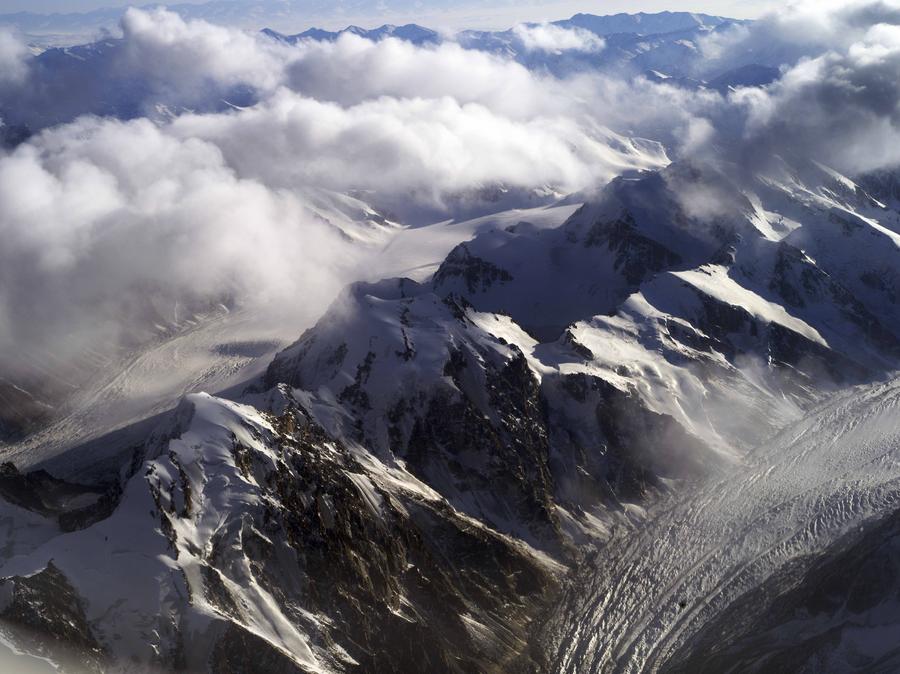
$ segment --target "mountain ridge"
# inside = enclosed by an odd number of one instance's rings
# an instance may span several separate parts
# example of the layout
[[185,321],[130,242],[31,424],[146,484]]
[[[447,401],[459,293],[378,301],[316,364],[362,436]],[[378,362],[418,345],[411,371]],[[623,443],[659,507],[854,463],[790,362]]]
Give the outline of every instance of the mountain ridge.
[[[64,618],[81,630],[85,651],[112,665],[124,657],[163,667],[211,661],[234,667],[245,662],[240,643],[283,671],[406,670],[415,661],[448,671],[575,670],[585,653],[579,630],[607,617],[593,610],[594,590],[567,604],[565,589],[588,559],[627,530],[654,525],[655,506],[723,484],[760,465],[772,436],[785,448],[779,467],[816,444],[816,436],[795,442],[792,428],[833,423],[829,414],[863,390],[864,418],[879,419],[879,391],[894,391],[884,379],[900,360],[896,299],[859,278],[883,254],[900,255],[900,235],[891,210],[830,169],[812,164],[798,168],[776,162],[742,198],[724,169],[684,162],[616,180],[561,224],[541,229],[525,221],[483,232],[456,246],[431,276],[358,283],[348,287],[314,326],[275,357],[264,375],[229,399],[192,393],[143,442],[104,497],[76,512],[45,513],[0,501],[33,529],[0,571],[16,602],[0,609],[9,621],[37,621],[45,631]],[[107,572],[79,561],[88,549],[108,540],[126,554],[152,551],[158,571],[134,564],[134,573],[165,573],[167,592],[113,606],[117,585],[101,591],[90,574]],[[534,336],[520,326],[547,312],[540,304],[511,304],[516,296],[535,297],[535,280],[553,278],[573,300],[552,334]],[[559,273],[585,274],[565,256],[586,256],[596,278],[622,279],[621,291],[597,304],[594,288],[570,285]],[[87,613],[40,614],[50,587],[89,607]],[[729,206],[696,213],[683,196],[702,189]],[[805,230],[833,253],[812,258],[792,245]],[[893,500],[879,497],[850,518],[890,517]],[[159,615],[148,652],[142,626],[150,614]],[[564,632],[552,622],[569,611],[584,612]],[[843,504],[845,495],[822,480],[823,493]],[[872,231],[886,238],[883,245],[866,244]],[[539,259],[545,254],[557,272],[549,276]],[[794,498],[791,473],[782,498]],[[546,655],[528,645],[538,634]],[[72,522],[65,534],[51,518]],[[748,412],[745,420],[728,412],[736,407]],[[467,664],[450,664],[461,651]]]

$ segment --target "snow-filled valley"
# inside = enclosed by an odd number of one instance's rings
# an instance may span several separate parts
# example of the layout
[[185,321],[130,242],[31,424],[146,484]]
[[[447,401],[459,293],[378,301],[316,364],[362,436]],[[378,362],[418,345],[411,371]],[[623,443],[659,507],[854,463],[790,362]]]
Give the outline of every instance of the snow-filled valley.
[[[568,605],[551,630],[559,644],[554,669],[567,672],[624,671],[719,671],[733,667],[754,672],[765,666],[798,671],[891,671],[898,663],[890,635],[898,628],[893,584],[878,585],[891,576],[857,577],[862,568],[842,568],[846,585],[816,577],[816,569],[874,538],[875,547],[893,545],[882,522],[894,518],[900,496],[900,434],[897,381],[842,393],[748,454],[741,468],[659,508],[639,527],[628,527],[613,538],[608,553],[598,556],[599,565],[570,590]],[[785,617],[779,601],[805,591],[820,602]],[[835,605],[847,604],[832,613],[821,604],[833,597]],[[895,563],[896,558],[888,554],[874,564]]]
[[188,17],[222,9],[214,1],[184,11],[128,10],[115,33],[89,45],[48,48],[0,30],[0,222],[0,668],[80,672],[851,672],[895,671],[900,606],[900,226],[893,76],[900,74],[899,21],[885,4],[856,0],[848,6],[797,5],[748,22],[687,13],[593,16],[452,34],[412,25],[303,31],[244,30]]

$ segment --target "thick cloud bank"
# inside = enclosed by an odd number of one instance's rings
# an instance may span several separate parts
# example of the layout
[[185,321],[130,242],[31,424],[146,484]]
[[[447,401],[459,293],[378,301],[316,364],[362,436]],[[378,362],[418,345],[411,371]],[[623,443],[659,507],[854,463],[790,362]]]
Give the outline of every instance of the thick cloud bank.
[[[720,92],[640,79],[626,81],[588,73],[560,80],[510,60],[449,43],[421,48],[392,38],[376,43],[348,34],[335,41],[288,45],[263,36],[181,19],[168,11],[128,11],[123,23],[124,39],[92,47],[92,63],[103,63],[101,76],[80,72],[37,90],[33,62],[15,37],[0,32],[0,112],[23,100],[47,120],[71,119],[80,111],[101,112],[105,118],[86,116],[49,128],[0,157],[0,360],[10,361],[26,345],[63,350],[122,333],[125,326],[177,311],[172,307],[213,303],[287,306],[315,314],[375,251],[350,241],[309,205],[311,193],[353,194],[411,225],[453,216],[459,203],[475,202],[486,189],[565,194],[594,188],[625,169],[657,167],[668,160],[660,146],[641,137],[664,143],[670,156],[693,155],[752,164],[774,153],[810,157],[851,173],[900,164],[897,105],[900,97],[900,3],[894,1],[799,5],[750,25],[712,33],[703,44],[707,58],[724,68],[749,63],[777,64],[784,73],[773,85]],[[534,24],[516,29],[520,40],[536,52],[604,50],[603,41],[590,34]]]
[[728,144],[737,153],[736,160],[750,162],[777,153],[817,159],[851,175],[900,164],[900,146],[898,134],[900,94],[900,2],[893,0],[845,2],[803,2],[766,17],[751,26],[741,26],[711,37],[706,45],[709,57],[726,65],[752,60],[782,66],[783,76],[766,88],[749,88],[736,91],[718,108],[708,113],[708,120],[718,133],[709,137]]
[[[606,181],[624,168],[657,166],[666,156],[653,143],[636,143],[608,131],[587,114],[583,103],[561,82],[535,76],[520,65],[451,44],[425,50],[393,39],[376,44],[348,34],[335,43],[305,43],[293,48],[256,35],[182,19],[172,13],[131,11],[125,16],[123,42],[110,48],[107,70],[139,82],[140,109],[160,113],[127,121],[89,116],[47,129],[0,158],[0,360],[13,360],[25,346],[51,349],[61,355],[126,335],[130,340],[183,312],[213,304],[269,306],[312,319],[376,250],[348,240],[311,201],[316,194],[359,194],[403,221],[419,224],[452,215],[447,203],[458,206],[488,188],[567,193]],[[187,112],[190,107],[238,87],[252,88],[255,106],[203,113]],[[24,71],[19,86],[28,89]]]
[[153,321],[177,319],[177,302],[187,307],[251,297],[257,300],[288,301],[301,288],[313,298],[337,291],[340,259],[348,261],[338,234],[308,215],[295,195],[237,176],[214,145],[197,139],[176,139],[145,119],[122,123],[86,118],[68,126],[49,131],[0,160],[0,302],[0,344],[5,355],[17,345],[42,345],[76,351],[92,340],[113,338],[122,328],[135,328]]

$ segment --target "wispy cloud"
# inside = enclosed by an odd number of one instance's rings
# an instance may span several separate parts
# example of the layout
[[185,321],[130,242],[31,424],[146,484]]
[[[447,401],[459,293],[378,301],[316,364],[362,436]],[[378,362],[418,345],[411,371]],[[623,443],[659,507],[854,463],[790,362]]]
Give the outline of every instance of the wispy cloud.
[[26,59],[29,53],[24,41],[15,32],[8,28],[0,25],[0,85],[21,83],[25,79],[27,72]]
[[557,52],[568,51],[583,52],[600,52],[605,46],[605,41],[598,36],[586,30],[574,28],[567,28],[547,23],[542,24],[519,24],[513,29],[516,36],[529,51]]

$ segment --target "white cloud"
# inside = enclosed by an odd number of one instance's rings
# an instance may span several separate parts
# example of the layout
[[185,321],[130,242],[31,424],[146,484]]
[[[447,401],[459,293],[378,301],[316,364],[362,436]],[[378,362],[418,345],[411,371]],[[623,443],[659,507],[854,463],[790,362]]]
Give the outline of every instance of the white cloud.
[[285,66],[290,61],[291,51],[287,46],[261,39],[259,35],[195,20],[184,21],[178,14],[162,9],[147,11],[129,8],[122,19],[122,26],[125,50],[123,67],[134,76],[145,78],[153,85],[153,93],[168,92],[182,104],[197,96],[208,95],[210,83],[225,87],[248,83],[261,91],[270,91],[279,85],[283,79]]
[[57,354],[154,318],[148,307],[180,302],[194,306],[228,297],[239,303],[291,307],[314,315],[361,267],[362,252],[306,209],[308,190],[365,191],[373,201],[400,214],[434,213],[436,219],[463,195],[499,184],[525,191],[550,184],[572,192],[606,180],[625,167],[658,165],[665,158],[656,147],[633,145],[604,129],[588,113],[587,84],[539,78],[518,64],[451,44],[423,49],[393,39],[374,44],[351,35],[334,43],[309,43],[290,48],[245,32],[185,21],[167,12],[129,10],[124,23],[125,46],[109,69],[133,75],[146,110],[159,101],[184,105],[227,87],[253,84],[261,100],[255,107],[222,113],[182,114],[172,122],[124,121],[86,117],[49,129],[0,158],[0,320],[0,353],[49,342]]
[[342,285],[340,262],[352,263],[346,245],[333,230],[306,212],[299,196],[236,176],[216,146],[198,139],[177,139],[144,119],[126,123],[88,118],[47,132],[0,160],[0,307],[6,307],[7,343],[0,344],[0,354],[15,344],[36,346],[48,339],[77,349],[89,338],[114,336],[121,320],[153,320],[153,315],[138,316],[137,308],[149,301],[202,303],[227,298],[259,303],[294,301],[300,288],[322,302]]
[[574,99],[569,90],[556,80],[538,77],[516,62],[478,51],[466,50],[454,42],[423,48],[395,39],[372,42],[347,33],[335,42],[308,42],[300,45],[296,56],[287,68],[287,84],[295,90],[309,96],[348,105],[383,96],[398,98],[433,98],[450,97],[460,103],[480,103],[503,115],[524,117],[570,105]]
[[9,84],[18,84],[25,80],[27,72],[26,60],[29,54],[27,47],[16,33],[0,25],[0,85]]
[[747,89],[736,92],[722,109],[715,112],[711,120],[717,131],[715,141],[741,134],[737,145],[743,162],[780,153],[814,158],[850,174],[900,165],[900,3],[895,0],[854,0],[850,2],[804,2],[764,18],[759,23],[717,38],[716,57],[723,62],[744,58],[777,59],[786,64],[781,80],[764,89]]
[[[204,114],[186,113],[167,123],[86,118],[47,131],[0,158],[0,351],[57,335],[70,344],[74,336],[117,331],[144,297],[201,302],[226,295],[248,303],[303,306],[314,313],[361,265],[358,251],[305,209],[307,190],[365,191],[374,202],[402,215],[441,214],[463,194],[498,184],[526,190],[552,185],[571,192],[592,187],[626,167],[658,165],[665,158],[652,147],[614,134],[606,128],[666,141],[683,153],[751,161],[753,156],[792,151],[852,171],[900,163],[897,104],[900,99],[900,37],[893,2],[858,2],[821,15],[806,10],[769,17],[759,28],[742,29],[707,45],[723,63],[755,49],[794,57],[781,81],[765,89],[743,89],[726,98],[714,92],[587,75],[563,80],[535,74],[515,62],[448,44],[423,49],[391,38],[375,44],[349,34],[333,43],[306,43],[291,47],[244,32],[184,21],[167,12],[129,11],[124,24],[125,46],[109,70],[133,77],[143,110],[160,103],[190,106],[233,87],[253,86],[260,103],[246,109]],[[574,44],[545,26],[527,36],[542,49]],[[20,47],[4,50],[0,34],[0,60],[23,64]]]
[[401,209],[404,201],[421,201],[437,205],[448,195],[496,183],[525,188],[553,185],[571,192],[611,178],[623,167],[659,159],[609,147],[609,132],[593,130],[563,116],[536,116],[529,119],[512,119],[477,103],[462,104],[452,98],[422,99],[379,98],[346,107],[281,90],[276,96],[250,110],[231,115],[182,116],[172,124],[172,132],[184,138],[201,138],[215,143],[238,172],[274,186],[315,185],[338,191],[366,189],[388,197],[394,210]]
[[514,29],[514,33],[527,50],[557,53],[568,51],[583,52],[598,52],[605,48],[605,41],[598,36],[586,30],[578,28],[569,29],[546,23],[544,24],[519,24]]

